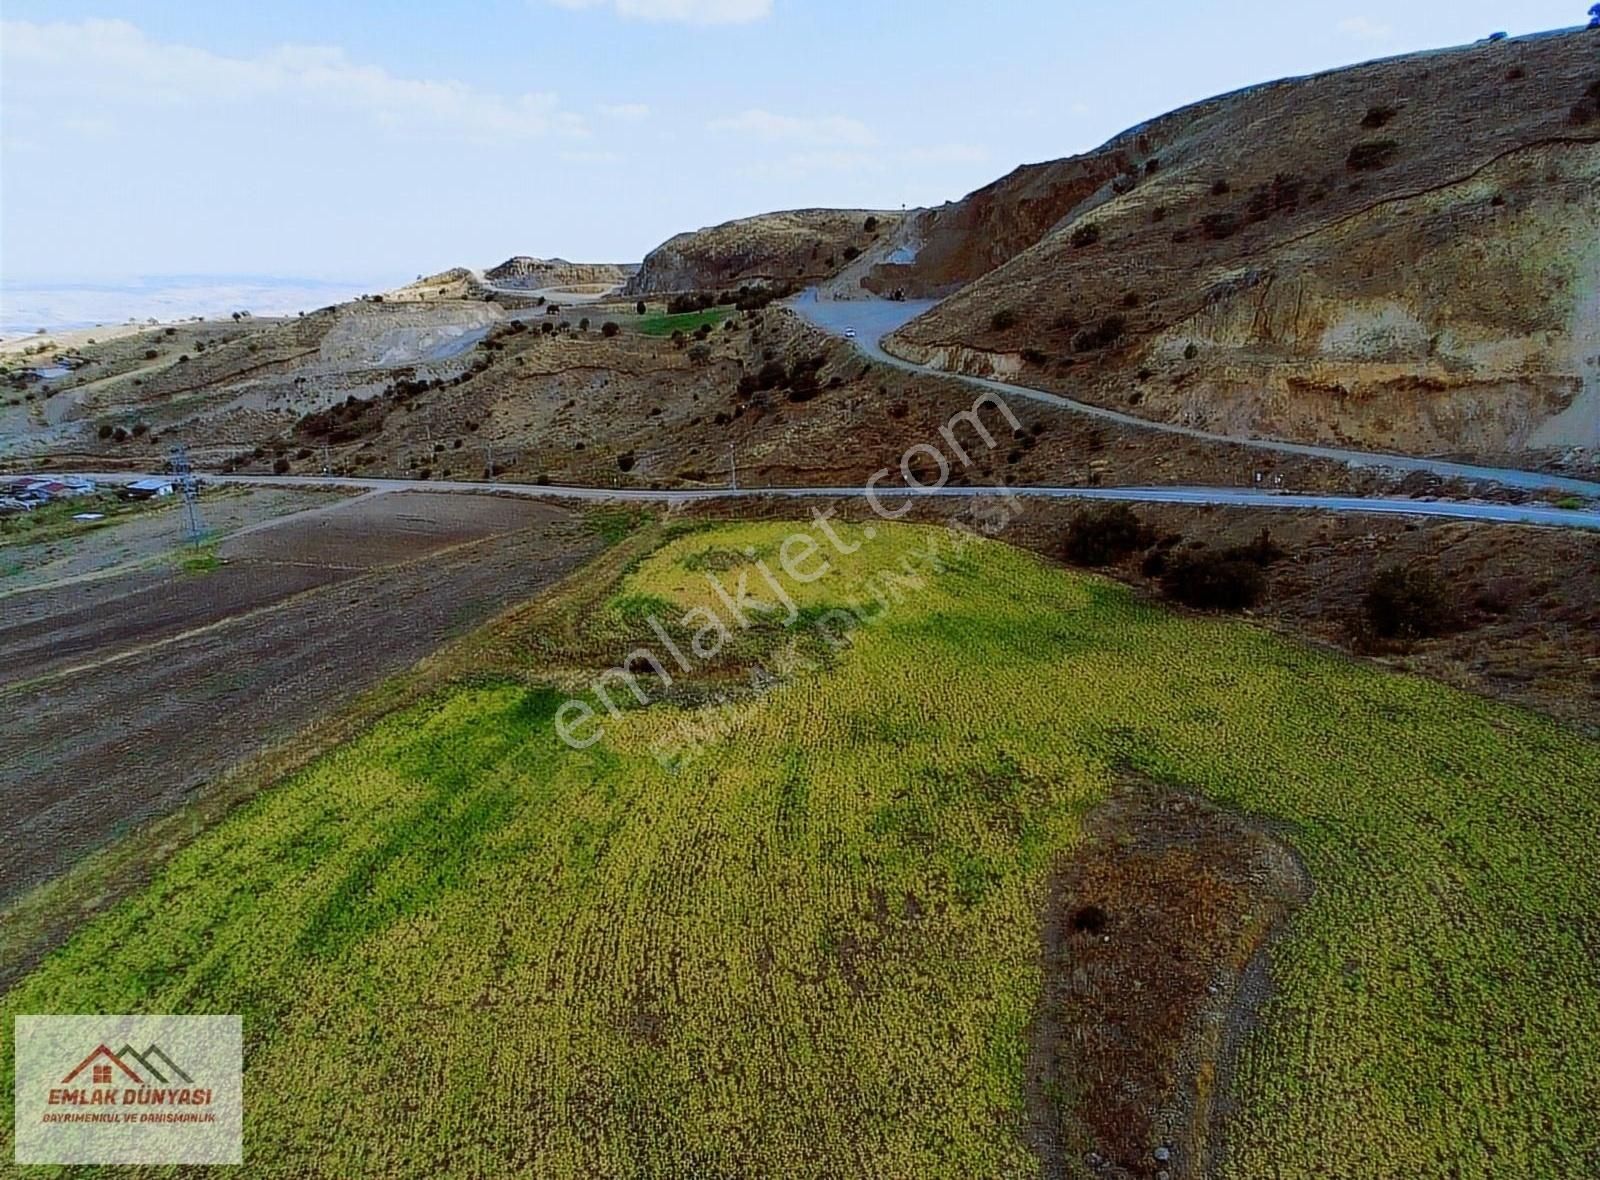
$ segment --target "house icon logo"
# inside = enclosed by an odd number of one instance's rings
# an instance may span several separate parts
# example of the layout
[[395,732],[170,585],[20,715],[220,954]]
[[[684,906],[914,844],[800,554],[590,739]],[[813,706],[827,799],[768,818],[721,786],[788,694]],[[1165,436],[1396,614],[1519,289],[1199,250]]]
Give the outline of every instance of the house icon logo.
[[[170,1084],[175,1080],[193,1085],[193,1078],[183,1070],[156,1044],[152,1043],[141,1053],[133,1049],[132,1044],[125,1044],[120,1051],[113,1053],[103,1041],[61,1080],[63,1085],[71,1083],[86,1070],[90,1071],[89,1082],[93,1085],[112,1085],[122,1080],[143,1086],[152,1081],[159,1084]],[[144,1071],[143,1076],[129,1064],[130,1059]]]

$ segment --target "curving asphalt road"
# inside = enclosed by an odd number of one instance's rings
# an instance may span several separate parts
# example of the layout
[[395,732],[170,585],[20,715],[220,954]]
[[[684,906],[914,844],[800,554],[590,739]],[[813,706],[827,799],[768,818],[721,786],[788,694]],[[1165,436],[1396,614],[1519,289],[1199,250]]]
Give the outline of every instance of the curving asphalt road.
[[[344,488],[369,492],[419,491],[509,495],[589,501],[682,504],[722,500],[847,498],[895,502],[920,498],[969,499],[1005,497],[1135,503],[1160,503],[1287,510],[1316,510],[1350,514],[1396,515],[1600,530],[1600,510],[1567,510],[1549,506],[1265,492],[1246,489],[1205,487],[1093,488],[1063,487],[944,487],[917,490],[903,487],[772,487],[659,490],[458,481],[383,479],[343,476],[204,475],[201,482],[223,485]],[[71,473],[112,486],[147,477],[125,473]]]
[[1495,482],[1507,487],[1533,491],[1549,490],[1600,500],[1600,483],[1538,472],[1473,465],[1417,457],[1255,438],[1241,438],[1138,417],[1029,387],[937,369],[898,357],[882,348],[882,338],[936,305],[936,301],[823,300],[814,287],[786,304],[802,318],[832,335],[841,336],[853,328],[856,349],[879,363],[920,375],[952,379],[1006,396],[1029,400],[1127,426],[1211,442],[1228,443],[1268,452],[1332,460],[1352,466],[1410,472],[1420,471],[1443,477]]

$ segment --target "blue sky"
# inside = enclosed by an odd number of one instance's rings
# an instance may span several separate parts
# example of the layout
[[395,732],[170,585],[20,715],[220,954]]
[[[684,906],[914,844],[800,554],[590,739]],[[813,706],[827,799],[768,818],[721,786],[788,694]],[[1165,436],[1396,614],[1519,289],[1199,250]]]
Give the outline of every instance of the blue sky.
[[1588,1],[1344,0],[1337,4],[970,1],[892,0],[516,0],[398,5],[367,0],[275,0],[267,4],[5,0],[0,52],[0,282],[77,281],[166,274],[254,274],[394,282],[459,264],[488,266],[515,252],[590,260],[634,260],[671,233],[765,210],[816,205],[895,207],[956,199],[1019,164],[1084,151],[1145,117],[1242,85],[1405,51],[1581,23]]

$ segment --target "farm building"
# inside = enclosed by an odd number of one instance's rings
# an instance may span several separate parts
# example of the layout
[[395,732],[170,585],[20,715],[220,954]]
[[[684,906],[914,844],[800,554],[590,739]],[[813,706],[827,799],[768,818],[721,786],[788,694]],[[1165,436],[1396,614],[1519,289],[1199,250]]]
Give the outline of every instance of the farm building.
[[120,489],[119,494],[123,499],[146,499],[170,496],[174,493],[174,485],[170,479],[159,477],[150,477],[133,482]]

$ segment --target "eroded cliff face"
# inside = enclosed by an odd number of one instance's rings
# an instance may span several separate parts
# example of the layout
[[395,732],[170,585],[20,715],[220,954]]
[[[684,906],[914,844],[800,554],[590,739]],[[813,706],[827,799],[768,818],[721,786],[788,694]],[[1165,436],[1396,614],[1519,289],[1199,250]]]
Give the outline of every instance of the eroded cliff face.
[[829,277],[894,229],[902,215],[883,211],[814,209],[767,214],[678,235],[651,252],[625,289],[630,296],[680,292],[725,290],[751,283],[806,285]]
[[1211,289],[1223,293],[1132,351],[1129,365],[1172,372],[1171,380],[1143,382],[1142,410],[1165,419],[1235,433],[1369,443],[1409,451],[1460,450],[1482,454],[1598,446],[1595,295],[1600,219],[1600,147],[1554,144],[1512,154],[1467,182],[1382,204],[1290,244],[1253,266],[1217,275]]
[[1118,177],[1078,204],[1039,240],[891,338],[894,352],[965,372],[1001,376],[1142,415],[1212,430],[1389,449],[1600,464],[1600,119],[1586,105],[1600,78],[1600,34],[1579,32],[1398,59],[1242,92],[1146,124],[1092,157],[1120,160]]

